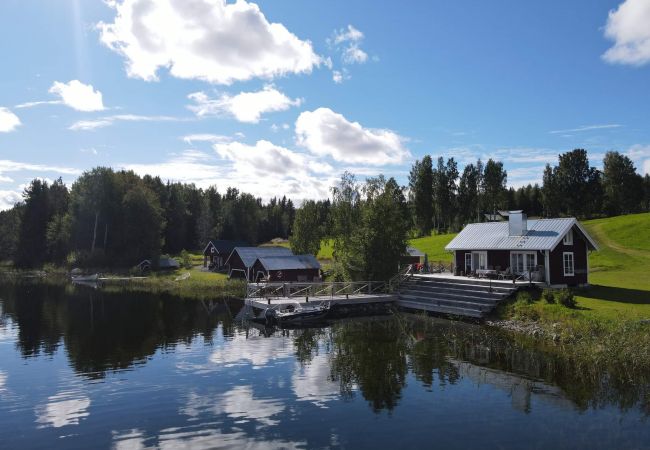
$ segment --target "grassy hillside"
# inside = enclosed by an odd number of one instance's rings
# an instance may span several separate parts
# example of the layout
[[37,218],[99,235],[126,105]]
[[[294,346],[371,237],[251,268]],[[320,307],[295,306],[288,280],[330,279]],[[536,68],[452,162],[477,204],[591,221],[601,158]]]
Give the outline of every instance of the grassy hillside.
[[445,251],[444,248],[457,234],[442,234],[440,235],[434,235],[410,240],[408,244],[427,254],[430,261],[438,261],[451,262],[453,258],[453,254]]
[[650,213],[645,213],[588,221],[582,223],[600,246],[600,251],[591,253],[589,259],[591,288],[579,292],[578,304],[590,311],[610,317],[621,315],[650,318]]

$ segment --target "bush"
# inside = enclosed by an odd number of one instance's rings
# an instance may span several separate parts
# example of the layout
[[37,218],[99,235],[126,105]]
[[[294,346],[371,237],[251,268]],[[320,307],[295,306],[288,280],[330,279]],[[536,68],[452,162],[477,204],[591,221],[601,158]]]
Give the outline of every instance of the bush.
[[542,298],[549,304],[554,304],[556,303],[555,294],[551,289],[544,289],[542,293]]
[[563,289],[558,292],[556,296],[558,303],[568,308],[574,308],[577,306],[577,302],[572,291],[568,289]]
[[529,291],[519,291],[517,294],[517,299],[516,297],[517,302],[529,304],[532,304],[534,300],[533,297]]
[[183,249],[180,254],[181,264],[183,268],[187,269],[191,269],[192,267],[192,262],[190,253],[187,250]]

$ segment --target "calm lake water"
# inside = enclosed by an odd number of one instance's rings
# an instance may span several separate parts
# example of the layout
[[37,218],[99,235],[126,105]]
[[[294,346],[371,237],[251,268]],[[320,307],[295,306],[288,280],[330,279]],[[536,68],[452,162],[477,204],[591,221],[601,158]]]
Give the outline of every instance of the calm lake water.
[[628,374],[621,382],[617,376],[570,365],[551,349],[545,350],[485,327],[406,315],[344,321],[319,329],[274,331],[248,327],[235,318],[243,303],[236,300],[203,302],[155,295],[105,293],[82,287],[21,283],[0,285],[0,448],[35,448],[545,448],[650,448],[650,398],[647,377]]

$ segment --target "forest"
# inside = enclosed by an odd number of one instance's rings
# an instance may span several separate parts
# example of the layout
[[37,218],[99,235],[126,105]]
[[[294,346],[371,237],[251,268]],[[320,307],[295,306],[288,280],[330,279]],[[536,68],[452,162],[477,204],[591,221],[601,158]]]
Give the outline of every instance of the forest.
[[305,201],[298,210],[290,198],[272,198],[267,202],[231,187],[220,193],[215,186],[203,190],[192,184],[166,182],[158,178],[99,166],[84,173],[68,188],[60,179],[52,183],[35,178],[24,191],[23,200],[10,209],[0,212],[0,261],[11,261],[16,267],[33,268],[46,264],[103,267],[130,267],[145,258],[202,248],[209,238],[243,240],[255,245],[277,238],[290,239],[297,253],[317,253],[323,238],[332,239],[344,272],[357,271],[369,279],[386,277],[394,266],[368,262],[398,257],[408,238],[459,230],[466,223],[486,220],[484,215],[503,209],[522,209],[531,217],[574,216],[581,219],[617,215],[650,210],[650,175],[640,176],[630,158],[617,152],[607,152],[600,171],[591,165],[586,150],[576,149],[558,156],[557,163],[545,165],[542,185],[531,184],[517,188],[509,187],[507,173],[502,162],[490,159],[466,165],[460,174],[457,160],[426,156],[412,165],[406,186],[380,176],[359,184],[352,174],[346,173],[332,190],[332,200]]

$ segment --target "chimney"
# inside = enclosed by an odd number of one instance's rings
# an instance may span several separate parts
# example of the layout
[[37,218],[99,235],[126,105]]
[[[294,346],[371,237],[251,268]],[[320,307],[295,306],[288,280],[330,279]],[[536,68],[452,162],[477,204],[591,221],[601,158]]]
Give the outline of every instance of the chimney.
[[521,210],[516,211],[509,211],[508,221],[509,223],[509,236],[522,236],[526,234],[527,230],[527,215]]

